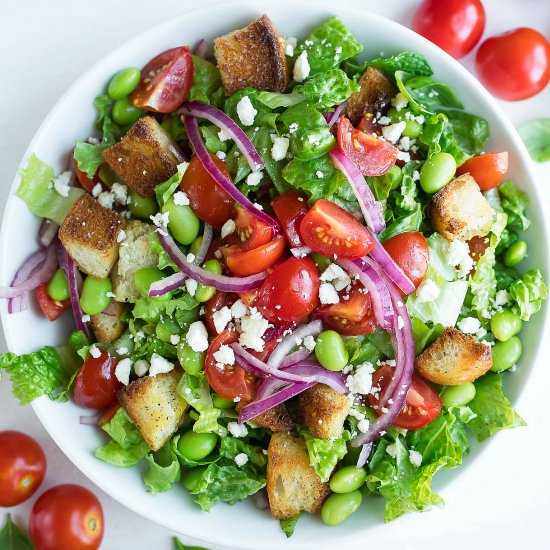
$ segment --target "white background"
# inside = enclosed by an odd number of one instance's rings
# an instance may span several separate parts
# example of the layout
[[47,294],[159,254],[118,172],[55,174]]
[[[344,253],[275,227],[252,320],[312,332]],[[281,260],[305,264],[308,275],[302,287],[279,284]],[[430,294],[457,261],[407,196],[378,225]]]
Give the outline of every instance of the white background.
[[[144,30],[191,7],[212,3],[208,0],[193,2],[186,0],[103,0],[85,1],[63,0],[3,0],[0,4],[0,165],[0,202],[2,208],[14,175],[29,142],[45,116],[69,85],[107,52]],[[547,408],[550,368],[538,370],[537,380],[531,379],[519,403],[521,413],[528,420],[529,428],[500,434],[497,439],[468,470],[463,486],[468,493],[458,500],[447,499],[447,512],[433,511],[455,520],[446,539],[433,539],[427,531],[422,539],[410,540],[406,548],[427,550],[438,548],[498,548],[504,550],[527,544],[533,549],[548,548],[550,501],[550,476],[548,470],[550,443]],[[172,533],[128,511],[90,483],[55,446],[29,407],[21,408],[11,396],[8,380],[0,380],[0,429],[18,429],[33,435],[45,449],[49,464],[47,479],[42,489],[63,482],[76,482],[91,488],[102,501],[106,517],[106,534],[102,548],[106,550],[170,549]],[[550,0],[485,0],[488,21],[485,37],[518,26],[531,26],[550,36]],[[419,0],[352,0],[337,3],[361,4],[368,10],[384,15],[408,26]],[[517,103],[503,103],[506,112],[516,126],[531,118],[550,115],[550,87],[533,99]],[[550,206],[550,164],[535,166],[545,202]],[[18,524],[25,526],[34,498],[28,503],[10,510]],[[539,360],[547,364],[550,347],[547,342]],[[4,338],[0,332],[0,353],[6,351]],[[471,55],[462,61],[472,69]],[[0,526],[4,521],[4,512],[0,510]]]

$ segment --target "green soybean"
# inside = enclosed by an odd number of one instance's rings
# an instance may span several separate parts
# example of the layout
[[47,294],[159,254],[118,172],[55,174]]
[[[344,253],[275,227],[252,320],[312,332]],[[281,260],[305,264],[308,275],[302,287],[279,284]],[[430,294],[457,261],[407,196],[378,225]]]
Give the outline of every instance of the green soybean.
[[433,194],[442,189],[445,185],[451,181],[456,171],[456,162],[453,156],[448,153],[443,152],[432,155],[423,165],[420,174],[420,184],[423,190],[427,193]]
[[115,123],[121,126],[132,125],[141,117],[144,111],[136,107],[126,97],[116,101],[113,105],[112,112],[112,117]]
[[526,257],[527,251],[527,243],[522,240],[517,240],[509,246],[509,247],[506,251],[504,258],[504,262],[507,267],[512,267],[518,264]]
[[212,433],[197,433],[191,430],[189,430],[180,437],[177,446],[178,451],[185,459],[198,461],[203,459],[213,451],[217,443],[218,439],[217,435]]
[[492,349],[492,365],[491,370],[497,372],[503,371],[508,369],[515,365],[520,358],[522,353],[522,345],[521,340],[516,336],[514,336],[503,342],[496,342]]
[[188,205],[181,206],[175,204],[172,196],[165,204],[162,209],[163,213],[169,212],[169,218],[168,227],[176,240],[182,244],[187,245],[191,244],[197,238],[200,228],[200,221]]
[[[143,268],[137,271],[134,275],[134,283],[137,289],[143,297],[147,298],[151,284],[164,278],[164,274],[159,269],[152,267],[148,268]],[[169,292],[163,295],[152,298],[159,301],[166,301],[171,299],[173,293]]]
[[206,470],[206,466],[202,467],[197,467],[186,470],[183,474],[182,485],[183,483],[184,488],[191,492],[195,491],[205,470]]
[[444,389],[440,396],[446,408],[463,406],[473,400],[476,394],[476,389],[474,384],[470,382],[461,385],[451,386]]
[[509,309],[505,309],[496,313],[495,313],[490,322],[492,332],[497,339],[501,341],[505,341],[519,333],[522,327],[522,321],[519,316]]
[[101,166],[98,172],[99,179],[109,188],[120,179],[108,164],[104,163]]
[[99,279],[91,276],[87,276],[83,284],[80,299],[80,304],[85,314],[94,315],[101,313],[109,304],[111,298],[107,295],[112,292],[111,282],[109,278]]
[[317,338],[315,350],[315,355],[322,366],[331,371],[340,371],[345,367],[348,361],[348,353],[342,338],[338,333],[332,330],[328,330],[322,332]]
[[203,369],[205,358],[205,352],[195,352],[186,342],[180,342],[177,347],[177,354],[178,360],[184,370],[191,375],[195,375]]
[[189,248],[189,253],[191,253],[196,256],[202,245],[203,240],[203,236],[201,235],[200,235],[192,242]]
[[[215,287],[204,286],[203,284],[199,283],[196,290],[194,298],[199,302],[207,302],[213,296],[216,291]],[[221,274],[222,272],[222,267],[219,261],[215,259],[212,259],[205,263],[203,267],[206,270],[212,273]]]
[[348,493],[359,489],[365,481],[366,477],[366,472],[364,468],[360,468],[356,466],[345,466],[336,472],[332,477],[330,481],[330,489],[335,493]]
[[167,343],[171,341],[172,336],[179,335],[181,330],[179,326],[175,321],[168,317],[163,317],[157,324],[155,330],[156,336],[162,341]]
[[62,301],[66,300],[70,298],[70,294],[68,282],[65,273],[62,269],[58,269],[54,274],[48,283],[47,288],[47,293],[53,300],[58,301]]
[[312,252],[311,256],[314,262],[320,271],[324,271],[331,263],[330,259],[327,257],[320,254],[316,252]]
[[189,310],[180,310],[178,313],[178,321],[181,325],[188,324],[198,320],[201,316],[200,311],[200,307],[198,306],[194,308]]
[[406,124],[405,128],[402,133],[402,135],[411,138],[415,138],[419,136],[422,131],[422,125],[416,121],[412,113],[407,117],[408,112],[404,110],[398,111],[393,107],[388,110],[387,116],[391,119],[393,123],[404,121]]
[[362,500],[362,495],[359,489],[351,492],[343,494],[333,493],[326,499],[322,507],[321,514],[324,523],[330,526],[335,526],[345,521],[350,516],[357,511],[361,504]]
[[231,408],[235,406],[235,403],[231,400],[225,399],[218,395],[214,395],[212,398],[213,406],[220,409],[227,409]]
[[108,94],[112,99],[117,100],[121,99],[129,95],[138,85],[141,77],[141,71],[137,68],[131,68],[133,67],[121,70],[114,75],[108,85]]
[[134,191],[130,189],[129,194],[130,201],[128,205],[128,208],[133,215],[138,218],[147,219],[156,213],[159,208],[155,199],[151,197],[142,197]]

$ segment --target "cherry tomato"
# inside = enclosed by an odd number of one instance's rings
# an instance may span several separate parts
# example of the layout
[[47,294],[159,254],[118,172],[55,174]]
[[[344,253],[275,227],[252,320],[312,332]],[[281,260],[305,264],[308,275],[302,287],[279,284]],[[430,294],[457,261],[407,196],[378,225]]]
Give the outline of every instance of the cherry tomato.
[[84,487],[73,484],[66,484],[53,487],[40,496],[34,505],[30,518],[30,535],[36,550],[97,550],[101,543],[104,531],[104,519],[102,507],[96,496]]
[[476,156],[469,159],[457,169],[457,175],[462,175],[468,173],[474,178],[482,191],[486,191],[498,186],[502,181],[508,169],[508,152],[496,152],[494,153],[489,153]]
[[238,334],[234,331],[226,330],[219,334],[211,343],[208,349],[205,360],[205,372],[208,382],[217,394],[226,399],[232,400],[237,397],[244,401],[250,401],[253,395],[254,385],[254,377],[238,365],[224,365],[223,369],[218,368],[219,361],[214,358],[214,354],[218,351],[221,345],[227,345],[238,341]]
[[292,247],[299,247],[303,245],[299,230],[302,219],[309,210],[308,206],[307,197],[302,193],[295,191],[291,191],[282,194],[274,199],[271,203],[273,209],[282,226],[288,240]]
[[[422,428],[437,416],[441,410],[442,404],[440,397],[430,384],[414,372],[412,384],[408,392],[406,402],[404,407],[394,423],[394,425],[400,428],[412,430]],[[368,398],[370,403],[378,414],[380,414],[378,407],[379,398],[391,380],[393,372],[393,368],[388,365],[384,365],[373,374],[372,384],[373,388],[380,388],[376,395],[368,394]]]
[[113,419],[117,412],[120,408],[120,404],[116,401],[114,404],[103,412],[98,421],[98,425],[101,427],[109,423]]
[[70,307],[71,300],[69,299],[59,302],[52,299],[47,292],[47,283],[45,283],[36,287],[36,296],[39,306],[46,317],[51,321],[57,319],[64,311]]
[[489,91],[495,96],[505,100],[516,101],[532,97],[544,89],[550,79],[550,43],[543,35],[532,28],[520,28],[489,38],[482,43],[476,54],[476,68],[480,80]]
[[77,178],[82,188],[91,193],[93,189],[97,183],[101,183],[98,175],[99,169],[94,175],[92,179],[88,178],[87,174],[79,169],[75,158],[74,161],[74,170]]
[[142,77],[138,86],[130,95],[130,100],[133,105],[138,108],[161,113],[168,113],[174,111],[188,98],[193,80],[194,70],[192,55],[188,47],[176,47],[160,54],[147,63],[141,72]]
[[424,0],[417,10],[413,19],[412,27],[414,31],[420,34],[444,50],[456,59],[461,58],[472,50],[483,34],[485,23],[485,10],[480,0]]
[[419,286],[427,272],[429,261],[429,250],[427,242],[424,236],[421,232],[404,232],[384,241],[383,246],[391,257],[415,285],[417,287]]
[[228,268],[237,276],[246,276],[258,273],[264,271],[276,263],[283,255],[286,249],[286,241],[282,235],[278,235],[275,239],[254,249],[243,252],[239,245],[235,245],[225,248],[220,249],[226,261]]
[[304,217],[300,226],[300,234],[306,245],[324,256],[354,259],[364,256],[373,249],[376,243],[370,233],[355,217],[339,206],[327,200],[320,199]]
[[221,310],[224,306],[231,307],[239,298],[238,294],[219,291],[216,291],[212,298],[205,303],[205,319],[206,325],[210,332],[215,335],[218,335],[213,319],[213,314],[217,311]]
[[272,240],[274,235],[272,227],[255,216],[250,212],[236,204],[234,220],[236,225],[235,231],[227,237],[227,241],[232,245],[238,245],[243,252],[251,250],[266,244]]
[[[485,237],[476,236],[469,240],[468,243],[470,255],[476,264],[478,261],[484,254],[489,245],[489,239],[486,235]],[[475,265],[470,272],[471,275],[475,272]]]
[[122,383],[115,377],[115,371],[118,361],[106,351],[104,349],[98,348],[101,354],[97,359],[90,354],[83,364],[76,378],[74,389],[74,401],[78,406],[94,409],[103,409],[108,407],[114,403],[116,399],[116,393],[122,387]]
[[259,293],[259,289],[254,289],[256,290],[244,291],[239,293],[239,297],[242,301],[247,307],[253,307],[257,298]]
[[17,505],[25,501],[33,495],[42,483],[46,470],[46,458],[41,447],[32,437],[17,431],[1,431],[0,436],[0,507],[9,507]]
[[[190,202],[190,207],[200,219],[219,229],[230,218],[233,211],[234,202],[229,196],[215,181],[205,169],[197,156],[194,156],[191,160],[180,185],[181,189],[187,194]],[[230,175],[223,161],[216,156],[211,154],[211,158],[220,170],[230,179]]]
[[319,299],[318,294],[320,284],[317,268],[310,258],[290,258],[276,267],[266,279],[260,289],[254,304],[269,321],[277,324],[288,322],[298,322],[304,319],[317,307]]
[[396,147],[374,135],[365,133],[354,128],[346,117],[341,117],[338,126],[337,138],[339,147],[348,158],[353,161],[364,176],[378,176],[384,174],[394,166],[396,162],[398,151]]

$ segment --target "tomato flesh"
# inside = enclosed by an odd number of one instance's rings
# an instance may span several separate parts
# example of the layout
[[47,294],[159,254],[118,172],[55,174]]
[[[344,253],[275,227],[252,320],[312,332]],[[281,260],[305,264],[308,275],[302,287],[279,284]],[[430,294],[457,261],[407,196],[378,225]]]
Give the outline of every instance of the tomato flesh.
[[462,175],[468,173],[474,178],[482,191],[487,191],[499,185],[506,175],[508,168],[508,152],[495,152],[476,156],[469,159],[457,169],[457,175]]
[[231,307],[239,298],[238,294],[219,291],[216,291],[212,297],[205,305],[205,322],[207,327],[212,334],[216,335],[218,334],[213,319],[213,314],[217,311],[221,310],[224,306]]
[[236,204],[234,220],[236,227],[235,231],[227,237],[227,241],[232,245],[238,245],[243,252],[251,250],[266,244],[272,240],[274,235],[272,227],[268,224],[264,222],[247,210],[237,205]]
[[[92,179],[88,178],[87,174],[79,169],[76,159],[74,159],[73,164],[76,177],[82,188],[91,193],[96,184],[101,182],[98,175],[99,169],[94,175]],[[73,154],[74,157],[74,151]]]
[[418,287],[426,275],[429,263],[429,249],[425,236],[420,232],[403,232],[383,242],[383,246],[396,263],[416,286]]
[[246,251],[242,251],[241,246],[235,245],[220,249],[226,261],[228,268],[237,276],[246,276],[262,272],[269,268],[279,260],[283,255],[286,249],[286,244],[283,236],[278,235],[275,239],[254,249]]
[[307,197],[302,193],[295,191],[289,191],[277,197],[270,203],[282,227],[289,242],[292,247],[301,247],[303,244],[299,231],[301,222],[309,210],[308,206]]
[[51,321],[55,320],[66,310],[70,307],[71,300],[69,299],[59,302],[52,299],[47,292],[47,283],[45,283],[36,287],[36,297],[41,310],[46,317]]

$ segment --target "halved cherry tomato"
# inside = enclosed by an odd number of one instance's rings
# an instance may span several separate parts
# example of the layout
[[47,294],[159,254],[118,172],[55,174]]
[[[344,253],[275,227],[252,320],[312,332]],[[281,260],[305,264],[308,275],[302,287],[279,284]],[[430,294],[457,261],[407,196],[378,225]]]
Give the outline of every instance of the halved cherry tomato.
[[[394,423],[394,425],[400,428],[412,430],[422,428],[437,416],[441,410],[442,404],[440,397],[430,384],[414,372],[412,384],[408,392],[406,402],[404,407]],[[378,405],[380,397],[391,380],[393,373],[393,368],[388,365],[384,365],[373,374],[372,383],[372,388],[380,388],[375,395],[368,393],[368,398],[371,405],[375,410],[377,414],[381,414]]]
[[136,107],[150,111],[162,113],[168,113],[174,111],[188,98],[193,81],[194,67],[191,51],[186,47],[175,47],[160,54],[147,63],[141,72],[142,77],[138,86],[130,95],[130,101]]
[[[476,264],[484,254],[489,245],[489,239],[486,235],[485,237],[476,236],[469,240],[467,244],[468,244],[471,256]],[[475,272],[476,267],[474,266],[470,272],[470,274],[476,273]]]
[[415,285],[417,287],[419,286],[426,274],[429,262],[429,250],[427,242],[424,236],[421,232],[403,232],[383,242],[383,246],[391,257]]
[[375,241],[368,230],[353,216],[341,207],[327,200],[320,199],[304,217],[300,226],[300,233],[304,243],[317,252],[326,256],[353,259],[361,257],[369,253],[375,246]]
[[78,164],[74,158],[74,170],[77,178],[82,188],[91,193],[96,184],[101,182],[98,175],[98,170],[94,175],[92,179],[88,178],[87,174],[79,169]]
[[120,408],[120,404],[116,401],[114,404],[103,412],[98,421],[98,425],[101,427],[110,422],[114,417]]
[[477,183],[483,192],[498,186],[502,181],[508,169],[508,152],[494,152],[480,155],[470,158],[457,169],[457,175],[461,175],[470,173]]
[[292,191],[281,194],[270,203],[278,219],[281,223],[283,229],[289,242],[292,247],[299,247],[303,245],[299,230],[302,219],[309,210],[307,198],[304,194],[297,191]]
[[[230,217],[233,211],[234,202],[231,198],[215,181],[205,169],[197,156],[193,156],[191,160],[180,185],[181,189],[186,193],[189,199],[191,208],[200,219],[213,226],[219,230]],[[230,175],[224,163],[216,155],[210,154],[211,158],[224,175],[230,178]]]
[[357,125],[357,130],[361,131],[367,134],[379,133],[380,127],[376,121],[372,113],[366,113],[361,119]]
[[384,174],[394,166],[396,162],[398,151],[396,147],[372,134],[368,134],[354,128],[346,117],[341,117],[338,126],[337,138],[339,147],[348,158],[352,160],[364,176],[378,176]]
[[216,335],[218,334],[213,319],[213,314],[217,311],[221,310],[224,306],[230,307],[237,301],[239,297],[237,294],[228,292],[216,291],[212,298],[205,303],[205,320],[207,327],[212,334]]
[[59,302],[52,299],[47,292],[47,284],[45,283],[36,288],[36,295],[39,306],[46,317],[51,321],[57,319],[64,311],[70,307],[71,300],[69,299]]
[[227,237],[227,241],[232,245],[238,245],[243,252],[254,249],[271,241],[274,235],[272,227],[255,216],[251,212],[235,204],[234,220],[236,225],[236,231]]
[[257,298],[259,293],[259,289],[254,289],[256,290],[244,291],[239,293],[239,297],[247,307],[253,307]]
[[113,405],[116,399],[116,393],[122,387],[122,383],[115,377],[115,371],[118,361],[105,350],[99,347],[101,353],[99,357],[95,358],[90,354],[83,364],[76,378],[74,389],[74,401],[78,406],[94,409],[103,409]]
[[235,245],[225,248],[220,249],[226,261],[228,267],[236,276],[246,276],[258,273],[264,271],[276,263],[284,254],[286,247],[286,241],[282,235],[278,235],[275,239],[254,249],[242,252],[240,245]]
[[320,284],[318,271],[313,262],[310,258],[290,258],[276,267],[266,279],[260,289],[254,304],[269,321],[277,324],[288,322],[298,322],[304,319],[317,307],[319,299],[318,294]]
[[217,394],[226,399],[232,400],[238,398],[243,401],[248,401],[253,397],[254,383],[254,377],[238,365],[224,365],[223,369],[218,368],[219,361],[214,358],[214,353],[216,353],[222,345],[228,345],[238,341],[238,334],[234,331],[226,330],[219,334],[211,343],[208,349],[205,360],[205,372],[208,382]]

